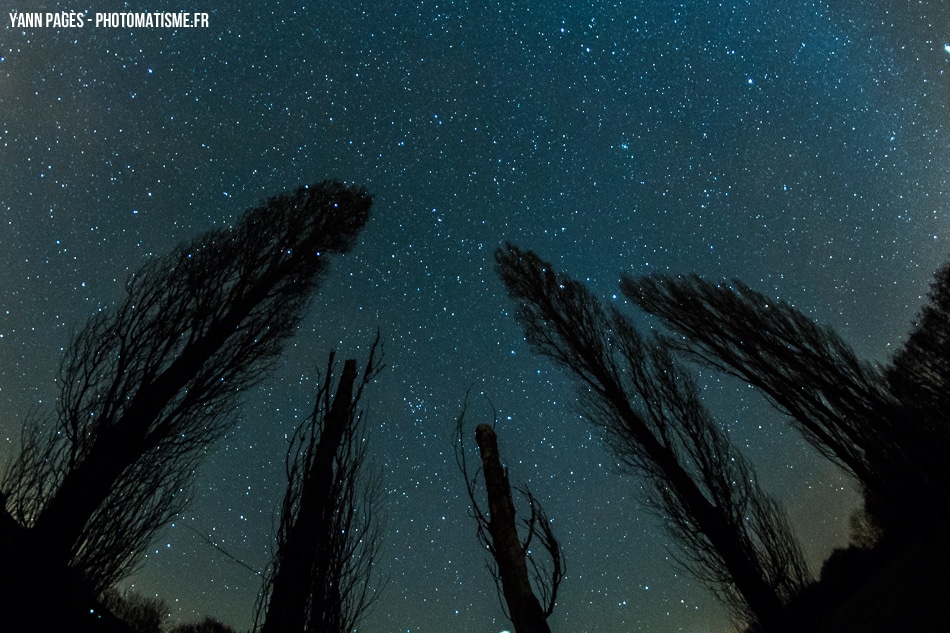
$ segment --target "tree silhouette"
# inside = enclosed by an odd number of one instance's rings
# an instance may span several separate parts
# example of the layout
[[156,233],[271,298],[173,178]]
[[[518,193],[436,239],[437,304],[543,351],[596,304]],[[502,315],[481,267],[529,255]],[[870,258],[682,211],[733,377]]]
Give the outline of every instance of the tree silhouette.
[[895,355],[886,370],[886,377],[891,390],[900,401],[905,412],[903,423],[918,431],[915,437],[926,461],[929,473],[934,475],[934,487],[945,494],[950,488],[950,480],[945,467],[946,456],[950,451],[950,333],[950,263],[945,263],[936,272],[927,303],[922,309],[915,325],[904,347]]
[[[925,416],[936,425],[935,419],[945,420],[950,412],[950,263],[945,263],[937,270],[929,295],[929,301],[922,309],[906,344],[894,357],[887,373],[889,381],[908,406],[913,408],[918,415]],[[940,424],[942,432],[946,432],[946,424]]]
[[628,470],[645,478],[652,510],[665,521],[668,531],[680,547],[679,562],[696,577],[707,584],[740,621],[772,631],[783,630],[782,608],[810,581],[810,573],[780,505],[759,488],[752,466],[734,449],[702,403],[690,373],[675,358],[668,340],[660,336],[644,340],[628,317],[614,309],[607,310],[585,286],[559,273],[534,253],[509,244],[495,252],[499,275],[518,306],[517,317],[531,346],[574,375],[586,417],[604,429],[609,447]]
[[357,409],[365,387],[381,369],[376,354],[379,344],[378,335],[372,346],[362,377],[358,377],[356,361],[351,359],[345,362],[334,392],[334,353],[330,354],[324,378],[318,389],[313,413],[295,432],[287,455],[286,468],[288,487],[283,501],[275,555],[267,573],[256,616],[261,633],[350,633],[371,605],[377,592],[372,569],[378,556],[382,540],[381,526],[373,514],[381,489],[379,475],[367,471],[365,438],[362,428],[362,415]]
[[61,396],[51,430],[35,418],[24,428],[21,452],[6,471],[2,484],[7,517],[0,517],[0,555],[15,565],[4,572],[3,612],[20,607],[15,597],[28,591],[15,577],[58,578],[67,568],[72,579],[63,595],[85,589],[93,596],[132,570],[152,536],[187,503],[192,472],[209,445],[227,429],[230,415],[242,395],[272,367],[327,268],[328,254],[348,252],[368,218],[371,201],[364,191],[331,180],[268,199],[264,204],[245,213],[234,228],[211,231],[140,268],[127,282],[127,299],[115,310],[100,312],[80,331],[68,349],[60,371]]
[[[518,489],[529,505],[530,516],[522,521],[525,533],[524,540],[518,535],[517,515],[508,478],[507,468],[502,465],[496,435],[492,425],[482,424],[477,426],[475,436],[479,448],[488,502],[488,515],[479,505],[476,492],[478,473],[469,474],[464,446],[464,421],[465,413],[464,408],[457,421],[455,440],[456,461],[465,479],[473,516],[476,520],[478,539],[492,555],[494,565],[489,566],[506,616],[512,623],[517,633],[551,633],[546,620],[554,610],[558,590],[564,574],[563,553],[550,521],[542,506],[525,485]],[[531,545],[534,540],[546,553],[551,565],[539,562],[538,557],[532,555]]]
[[181,624],[177,625],[170,630],[170,633],[237,633],[233,628],[211,617],[207,617],[198,622]]
[[[922,515],[934,515],[934,505],[928,496],[947,497],[933,486],[933,474],[941,472],[945,445],[925,429],[916,405],[905,407],[889,388],[881,368],[859,360],[850,347],[830,328],[818,326],[788,303],[773,301],[736,280],[727,285],[713,284],[694,275],[675,278],[655,275],[638,278],[623,276],[620,286],[625,296],[682,336],[674,345],[677,350],[758,387],[778,410],[787,413],[804,438],[825,456],[854,476],[864,489],[869,508],[885,526],[905,525],[912,529]],[[906,375],[904,399],[913,402],[919,394],[910,385],[934,385],[933,393],[940,393],[939,384],[917,379],[947,361],[939,356],[945,351],[923,340],[928,332],[938,336],[935,326],[919,330],[911,340],[909,351],[923,344],[928,353],[905,352],[897,357],[891,376]],[[918,404],[927,409],[932,403],[923,400]],[[925,319],[934,326],[940,318]],[[913,363],[917,371],[906,369]]]
[[102,594],[101,599],[102,605],[118,618],[128,624],[135,633],[162,633],[168,612],[168,605],[161,599],[148,597],[132,590],[121,592],[113,587]]

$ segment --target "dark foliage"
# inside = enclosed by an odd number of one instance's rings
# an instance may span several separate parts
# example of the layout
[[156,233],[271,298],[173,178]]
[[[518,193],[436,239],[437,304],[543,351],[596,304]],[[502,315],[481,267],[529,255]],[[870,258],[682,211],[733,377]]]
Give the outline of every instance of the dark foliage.
[[[114,614],[108,606],[108,596],[104,601],[90,595],[86,585],[68,574],[48,575],[42,584],[25,577],[4,578],[4,583],[21,582],[20,601],[6,608],[0,629],[5,633],[26,632],[67,631],[71,633],[139,633],[129,623]],[[15,558],[4,559],[3,573],[8,574],[20,561]],[[37,569],[36,576],[40,575]]]
[[936,273],[932,284],[928,302],[923,308],[905,346],[896,354],[887,370],[888,381],[901,401],[915,416],[924,421],[931,433],[946,442],[950,427],[947,422],[950,417],[950,263],[945,263]]
[[0,554],[14,565],[0,589],[0,607],[4,612],[21,607],[16,597],[29,591],[23,578],[69,586],[89,596],[98,593],[132,570],[151,537],[187,503],[192,473],[210,444],[227,429],[231,413],[242,394],[272,367],[327,268],[328,254],[348,251],[367,220],[371,201],[363,191],[334,182],[324,182],[275,197],[245,214],[234,228],[212,231],[145,265],[127,281],[127,299],[117,309],[100,312],[80,331],[68,349],[60,371],[61,395],[55,420],[32,419],[24,428],[20,456],[8,467],[0,486],[6,502],[0,520]]
[[262,633],[349,633],[370,608],[379,589],[374,580],[373,567],[379,554],[382,541],[381,525],[374,514],[381,488],[379,475],[368,470],[365,438],[358,406],[365,387],[382,368],[376,356],[379,343],[378,335],[361,377],[357,375],[356,360],[347,360],[334,390],[334,354],[330,354],[324,379],[318,389],[313,413],[297,430],[292,439],[286,462],[288,485],[282,508],[275,555],[267,574],[256,617]]
[[134,591],[128,590],[121,592],[115,589],[109,589],[102,595],[101,600],[102,605],[127,624],[137,633],[162,633],[163,625],[168,613],[167,604],[162,599],[148,597]]
[[517,317],[531,346],[574,375],[587,417],[604,430],[609,446],[629,471],[645,478],[650,504],[680,547],[679,560],[688,571],[711,587],[739,621],[763,626],[767,630],[782,630],[782,608],[811,580],[806,563],[779,504],[759,488],[751,465],[732,447],[700,400],[698,390],[689,372],[676,360],[669,340],[659,336],[644,340],[628,317],[616,310],[606,309],[585,286],[555,271],[535,254],[509,244],[495,253],[500,276],[512,298],[518,303]]
[[[730,285],[715,285],[694,275],[676,278],[660,275],[637,278],[622,276],[621,287],[623,294],[644,310],[659,317],[672,329],[687,340],[677,343],[678,348],[705,363],[762,389],[776,407],[794,417],[806,439],[827,457],[863,481],[874,479],[868,444],[879,445],[881,441],[870,437],[869,430],[882,436],[886,423],[879,418],[892,408],[881,390],[881,372],[875,368],[859,361],[849,346],[832,330],[820,327],[788,304],[771,300],[737,281]],[[863,428],[869,418],[878,422],[874,429]]]
[[[554,609],[560,584],[564,576],[564,559],[560,544],[553,531],[552,523],[542,506],[526,486],[517,489],[528,503],[529,516],[522,519],[525,536],[521,537],[518,532],[516,511],[506,468],[502,466],[496,435],[492,425],[482,424],[477,427],[475,434],[481,457],[482,468],[471,475],[468,469],[464,446],[464,411],[458,417],[455,438],[456,460],[466,482],[472,515],[476,519],[478,539],[492,555],[493,564],[489,565],[506,616],[512,623],[517,633],[550,633],[547,619]],[[488,505],[488,514],[481,508],[476,491],[479,471],[484,476]],[[550,563],[541,562],[533,552],[533,547],[543,549]]]
[[938,512],[928,511],[941,519],[937,529],[945,530],[950,527],[950,472],[946,467],[946,459],[950,452],[950,263],[946,263],[936,272],[928,302],[923,308],[905,346],[895,355],[886,370],[888,385],[903,407],[902,426],[913,434],[913,456],[926,479],[912,499],[922,504],[923,509],[934,507]]
[[199,622],[180,624],[172,628],[169,633],[236,633],[235,629],[211,617],[207,617]]

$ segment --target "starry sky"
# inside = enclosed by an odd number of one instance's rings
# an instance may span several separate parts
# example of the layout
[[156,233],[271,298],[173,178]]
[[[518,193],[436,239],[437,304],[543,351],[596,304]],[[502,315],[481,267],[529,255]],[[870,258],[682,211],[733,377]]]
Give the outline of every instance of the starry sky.
[[[710,1],[568,2],[197,2],[188,10],[209,12],[208,29],[94,28],[94,12],[180,10],[175,3],[19,2],[19,11],[85,11],[84,29],[12,28],[5,9],[0,48],[0,461],[10,458],[26,415],[55,406],[57,366],[71,335],[96,310],[122,300],[124,279],[144,262],[207,229],[226,225],[268,195],[331,176],[365,187],[375,195],[374,214],[355,251],[339,259],[273,376],[247,395],[230,432],[212,451],[198,474],[194,503],[159,538],[128,585],[167,601],[173,622],[211,615],[247,629],[261,580],[195,536],[199,530],[255,570],[267,565],[288,435],[310,409],[316,374],[330,349],[363,359],[378,327],[384,340],[387,366],[365,397],[374,460],[385,475],[386,542],[379,568],[390,580],[362,631],[493,633],[508,629],[477,543],[451,441],[455,420],[469,388],[471,427],[498,410],[498,433],[513,481],[527,481],[553,518],[567,557],[567,576],[551,624],[554,631],[605,632],[728,631],[728,618],[703,589],[671,566],[661,525],[642,506],[637,479],[619,474],[596,434],[577,413],[568,379],[527,348],[493,266],[492,251],[506,240],[531,248],[615,303],[619,272],[696,272],[713,279],[736,277],[838,329],[865,359],[884,361],[902,343],[936,268],[950,252],[950,5],[939,0]],[[702,371],[699,380],[723,427],[757,466],[763,485],[784,500],[816,572],[832,547],[847,542],[847,517],[858,499],[848,480],[809,450],[751,388]]]

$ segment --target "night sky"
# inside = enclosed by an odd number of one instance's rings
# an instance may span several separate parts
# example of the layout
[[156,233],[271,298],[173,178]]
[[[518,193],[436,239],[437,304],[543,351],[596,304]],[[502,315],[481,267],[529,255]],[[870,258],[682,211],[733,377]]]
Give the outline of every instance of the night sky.
[[[249,628],[260,579],[195,536],[197,529],[255,569],[266,565],[283,478],[287,437],[311,407],[316,374],[330,349],[363,359],[378,327],[385,342],[386,368],[365,396],[374,461],[385,473],[387,532],[381,568],[389,583],[361,631],[495,633],[509,628],[494,593],[453,456],[452,432],[467,389],[471,429],[497,409],[499,439],[513,481],[527,481],[555,521],[569,567],[551,629],[564,632],[727,631],[728,618],[701,586],[672,567],[660,522],[643,508],[637,479],[619,474],[595,431],[579,416],[568,379],[527,347],[494,269],[493,251],[506,240],[531,248],[614,302],[620,272],[697,272],[710,279],[737,278],[835,328],[867,359],[885,362],[908,331],[935,269],[950,253],[950,4],[940,0],[854,1],[434,2],[192,2],[188,10],[209,12],[208,29],[94,28],[94,12],[180,10],[174,2],[21,2],[20,11],[87,11],[83,29],[12,28],[5,8],[0,48],[0,461],[8,461],[26,415],[54,407],[58,363],[70,337],[96,310],[121,300],[126,277],[149,259],[285,189],[331,177],[364,186],[375,196],[373,216],[353,253],[339,257],[274,375],[246,396],[231,433],[213,448],[200,471],[191,508],[162,533],[129,585],[168,602],[173,622],[213,615],[239,628]],[[765,488],[784,498],[816,573],[831,548],[847,541],[847,519],[858,498],[848,480],[810,450],[751,388],[703,371],[699,378],[722,425],[757,466]]]

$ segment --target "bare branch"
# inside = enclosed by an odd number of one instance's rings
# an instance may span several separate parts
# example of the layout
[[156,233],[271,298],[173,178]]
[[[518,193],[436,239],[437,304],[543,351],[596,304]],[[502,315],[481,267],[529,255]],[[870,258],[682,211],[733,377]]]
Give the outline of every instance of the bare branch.
[[[506,470],[501,464],[494,427],[498,419],[495,415],[492,425],[482,424],[476,428],[476,439],[480,450],[482,467],[471,476],[466,461],[464,443],[464,421],[467,405],[467,395],[465,404],[457,420],[454,445],[457,463],[465,481],[470,503],[470,514],[476,521],[478,541],[493,555],[488,567],[496,586],[497,594],[505,615],[513,624],[517,633],[550,632],[546,619],[553,612],[559,587],[564,575],[563,554],[548,517],[539,502],[525,486],[518,489],[528,502],[530,516],[521,520],[525,537],[519,537],[516,521],[516,514]],[[484,474],[489,510],[487,514],[482,508],[476,493],[477,481],[480,473]],[[535,539],[547,553],[550,563],[542,563],[533,554],[531,544]]]
[[212,537],[205,532],[201,531],[189,524],[183,523],[182,525],[201,539],[205,543],[224,555],[234,563],[244,568],[255,575],[263,577],[264,573],[252,567],[244,561],[240,559],[212,539]]

